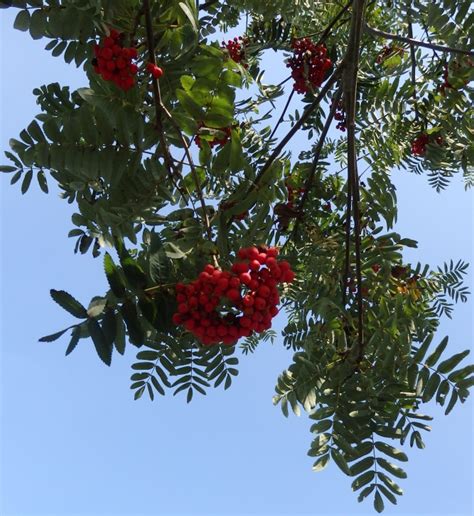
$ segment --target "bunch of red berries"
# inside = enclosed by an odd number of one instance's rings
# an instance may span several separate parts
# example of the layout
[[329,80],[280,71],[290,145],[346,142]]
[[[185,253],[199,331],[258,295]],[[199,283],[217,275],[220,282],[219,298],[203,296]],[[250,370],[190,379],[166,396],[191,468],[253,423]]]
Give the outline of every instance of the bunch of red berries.
[[123,35],[115,30],[111,30],[109,36],[104,38],[101,45],[97,43],[94,47],[95,58],[92,63],[96,72],[101,75],[104,80],[113,82],[120,88],[125,91],[131,89],[135,83],[135,76],[138,70],[138,66],[131,61],[137,58],[138,54],[136,48],[128,48],[123,46]]
[[245,62],[246,58],[245,47],[248,42],[247,38],[236,37],[232,40],[228,40],[227,43],[222,41],[222,48],[227,51],[231,59],[237,63],[241,63],[244,67],[244,68],[248,68],[248,64]]
[[439,135],[437,136],[433,135],[429,135],[425,133],[421,133],[416,139],[412,141],[411,146],[411,151],[412,155],[417,156],[422,156],[425,154],[427,145],[434,142],[439,145],[443,145],[443,138]]
[[[230,140],[231,136],[231,132],[232,128],[230,127],[225,127],[217,129],[225,134],[220,138],[216,136],[214,139],[208,141],[209,146],[212,148],[216,146],[223,146]],[[195,143],[201,148],[201,137],[197,134],[194,139]],[[207,127],[204,123],[200,122],[198,128]]]
[[312,89],[319,87],[323,82],[328,71],[332,67],[332,62],[327,56],[327,50],[323,45],[316,46],[309,38],[293,39],[291,46],[293,50],[293,56],[287,62],[287,66],[292,69],[292,76],[295,82],[293,87],[296,92],[305,94]]
[[208,346],[223,343],[227,345],[235,345],[239,338],[250,336],[253,331],[261,332],[271,327],[272,320],[278,313],[277,306],[280,300],[277,285],[282,282],[291,283],[295,276],[288,261],[277,259],[278,249],[274,247],[252,247],[239,250],[238,261],[234,263],[230,271],[221,271],[208,263],[199,275],[198,279],[186,285],[181,283],[176,285],[178,308],[173,317],[173,322],[178,325],[183,325],[185,329],[195,335],[203,345]]

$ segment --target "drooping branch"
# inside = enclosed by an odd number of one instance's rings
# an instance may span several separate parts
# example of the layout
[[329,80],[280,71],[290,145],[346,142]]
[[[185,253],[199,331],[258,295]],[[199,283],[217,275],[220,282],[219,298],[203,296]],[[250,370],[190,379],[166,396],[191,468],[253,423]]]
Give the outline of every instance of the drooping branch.
[[[362,277],[361,268],[361,234],[360,211],[360,198],[357,157],[356,142],[356,124],[357,80],[360,48],[365,4],[365,0],[354,0],[351,29],[349,39],[348,50],[345,57],[345,66],[343,74],[343,85],[346,108],[348,148],[348,190],[351,189],[352,197],[352,206],[354,225],[354,235],[356,268],[357,288],[358,322],[358,337],[355,349],[358,363],[362,359],[364,346]],[[347,278],[342,278],[345,283]]]
[[456,48],[418,40],[408,37],[393,34],[374,28],[370,26],[366,23],[364,23],[364,29],[367,33],[385,38],[386,39],[397,41],[408,44],[429,49],[434,51],[438,50],[442,52],[462,54],[463,55],[474,56],[474,51],[472,51],[465,49]]

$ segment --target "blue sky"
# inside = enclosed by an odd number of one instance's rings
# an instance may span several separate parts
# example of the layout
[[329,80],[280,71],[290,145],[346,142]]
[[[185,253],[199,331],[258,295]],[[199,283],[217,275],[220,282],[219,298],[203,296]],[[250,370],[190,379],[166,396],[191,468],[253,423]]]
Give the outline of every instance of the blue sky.
[[[271,401],[276,377],[288,363],[290,356],[278,343],[262,345],[255,354],[241,359],[240,374],[229,391],[210,391],[207,397],[196,397],[189,406],[180,396],[134,402],[129,387],[130,365],[134,359],[133,349],[123,357],[115,356],[111,369],[103,365],[85,340],[70,357],[64,358],[65,342],[38,344],[38,337],[67,326],[71,318],[50,300],[49,288],[65,289],[84,302],[107,289],[100,261],[73,254],[73,241],[67,238],[73,208],[59,198],[55,189],[47,196],[34,184],[24,198],[6,175],[0,176],[1,202],[1,409],[0,512],[3,516],[44,515],[269,515],[273,514],[352,515],[373,514],[371,504],[358,504],[347,479],[333,464],[321,474],[311,472],[312,460],[305,455],[311,439],[307,417],[285,419]],[[445,418],[435,406],[424,409],[435,417],[423,451],[409,449],[408,480],[401,482],[405,492],[396,508],[388,507],[385,513],[402,515],[437,514],[466,516],[472,514],[472,400]],[[421,246],[408,257],[435,265],[451,258],[473,261],[473,192],[464,192],[460,179],[456,179],[441,196],[429,188],[425,177],[395,173],[400,209],[398,231],[419,241]],[[75,88],[86,85],[84,74],[43,50],[45,43],[11,29],[15,11],[1,11],[0,72],[1,150],[7,149],[9,137],[16,137],[38,112],[31,91],[37,86],[57,81]],[[473,346],[472,301],[455,309],[454,319],[443,323],[438,339],[449,333],[452,353]]]

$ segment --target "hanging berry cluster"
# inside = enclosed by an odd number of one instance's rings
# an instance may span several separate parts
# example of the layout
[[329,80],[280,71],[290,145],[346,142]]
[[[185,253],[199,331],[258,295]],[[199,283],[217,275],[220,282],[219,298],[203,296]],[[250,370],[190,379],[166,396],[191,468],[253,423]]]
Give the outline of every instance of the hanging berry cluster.
[[229,40],[226,42],[222,42],[222,48],[227,51],[231,59],[237,63],[241,63],[244,68],[248,68],[248,64],[245,62],[246,58],[245,46],[246,46],[248,42],[247,38],[238,37],[234,37],[234,39]]
[[115,30],[111,30],[109,36],[104,38],[101,44],[95,44],[94,49],[95,58],[92,62],[96,73],[100,74],[104,80],[113,82],[120,88],[125,91],[131,89],[135,84],[135,76],[138,70],[138,66],[131,61],[137,58],[138,54],[136,48],[128,48],[123,46],[123,35]]
[[312,42],[310,38],[294,39],[290,47],[293,49],[293,56],[287,60],[287,66],[293,70],[291,75],[294,80],[294,90],[298,93],[306,94],[309,91],[320,86],[324,80],[332,64],[331,60],[327,57],[327,49],[322,45],[317,46]]
[[413,156],[423,156],[426,152],[426,146],[431,143],[435,143],[439,145],[443,145],[443,139],[441,136],[429,135],[425,133],[421,133],[416,139],[412,141],[411,146],[411,152]]
[[228,345],[235,345],[240,337],[249,337],[254,331],[261,332],[270,328],[274,317],[278,314],[279,295],[277,285],[282,282],[291,283],[295,276],[289,263],[284,260],[277,260],[278,249],[274,247],[252,247],[239,250],[238,259],[233,265],[230,271],[221,271],[208,263],[199,275],[198,279],[188,284],[176,284],[178,310],[173,316],[173,322],[178,325],[183,325],[185,329],[195,335],[203,345],[209,346],[221,343]]
[[[231,132],[232,128],[230,127],[223,127],[218,129],[219,131],[223,133],[223,136],[219,138],[217,136],[211,140],[207,140],[208,144],[212,148],[216,146],[223,146],[230,140],[231,136]],[[195,143],[197,144],[199,148],[202,148],[202,140],[200,136],[196,135],[194,139]],[[204,128],[208,127],[204,123],[200,122],[198,126],[200,130],[200,128]]]

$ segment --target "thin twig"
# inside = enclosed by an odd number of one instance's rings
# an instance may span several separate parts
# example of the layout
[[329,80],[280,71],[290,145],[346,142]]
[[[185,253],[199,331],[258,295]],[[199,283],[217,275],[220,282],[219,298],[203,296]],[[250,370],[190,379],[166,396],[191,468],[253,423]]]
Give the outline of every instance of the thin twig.
[[321,45],[326,39],[331,32],[333,28],[343,15],[345,14],[352,4],[353,0],[349,0],[349,1],[345,6],[334,18],[329,24],[327,27],[321,35],[316,45],[317,46]]
[[291,101],[295,92],[294,88],[288,97],[287,101],[282,112],[280,117],[277,122],[272,132],[269,137],[269,140],[271,140],[273,136],[274,136],[280,125],[283,121],[290,104]]
[[[304,192],[299,203],[297,210],[300,214],[303,214],[304,206],[308,198],[310,190],[312,189],[317,168],[324,143],[338,106],[338,103],[342,95],[342,88],[340,88],[333,99],[333,103],[325,123],[315,150],[312,165],[304,185]],[[298,218],[295,222],[294,228],[292,233],[296,237],[300,219]]]
[[212,237],[212,231],[206,207],[198,174],[192,157],[190,152],[188,143],[181,130],[171,114],[163,104],[161,104],[161,109],[174,128],[183,145],[184,149],[195,185],[196,185],[197,195],[201,205],[202,211],[202,215],[205,225],[208,238],[210,242],[213,242]]
[[[162,123],[162,107],[161,96],[158,81],[155,77],[151,78],[152,83],[153,99],[155,111],[155,122],[166,168],[171,181],[176,187],[184,199],[187,199],[184,193],[174,181],[174,174],[180,176],[179,171],[176,170],[165,136]],[[145,20],[147,37],[148,57],[149,63],[156,64],[154,48],[154,41],[153,28],[150,7],[149,0],[143,0],[142,8],[145,15]]]
[[[415,115],[415,119],[417,120],[419,119],[418,102],[417,98],[416,77],[416,66],[417,66],[416,62],[415,47],[413,43],[410,43],[411,72],[411,81],[413,89],[413,93],[412,93],[414,104]],[[413,39],[413,29],[411,20],[411,16],[409,13],[408,28],[408,35],[410,39]]]
[[438,50],[442,52],[463,54],[464,55],[474,56],[474,51],[446,46],[422,41],[407,37],[397,35],[385,32],[374,28],[370,26],[366,23],[364,23],[364,30],[368,33],[385,38],[386,39],[393,40],[409,44],[420,47],[427,48],[434,51]]
[[306,122],[313,112],[320,104],[322,100],[340,76],[344,64],[341,62],[322,88],[317,96],[309,106],[304,111],[301,117],[280,142],[264,164],[255,178],[253,187],[257,186],[263,176],[280,154],[286,145],[304,124]]

